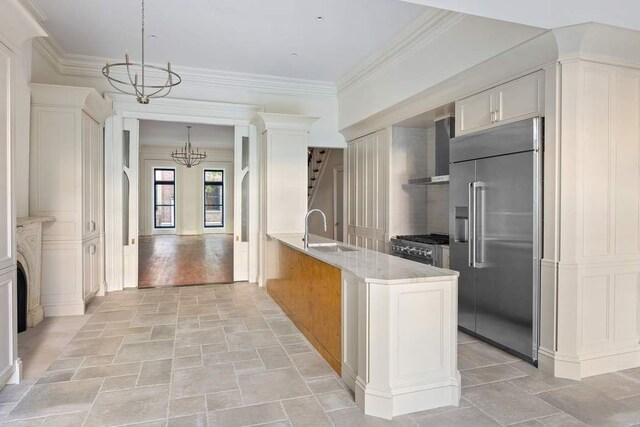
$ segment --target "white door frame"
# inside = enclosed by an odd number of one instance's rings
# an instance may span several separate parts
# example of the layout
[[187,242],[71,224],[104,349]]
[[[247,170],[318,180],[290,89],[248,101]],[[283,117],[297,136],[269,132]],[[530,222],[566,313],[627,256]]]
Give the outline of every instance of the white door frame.
[[[133,97],[120,94],[106,94],[113,100],[115,115],[107,119],[105,127],[105,269],[106,290],[110,292],[124,289],[123,235],[122,192],[122,161],[123,155],[121,143],[124,119],[129,118],[215,125],[244,126],[249,129],[250,145],[257,145],[255,126],[250,124],[253,119],[263,108],[255,105],[174,99],[155,99],[148,105],[138,104]],[[257,212],[258,206],[253,204],[250,209],[250,228],[249,281],[255,282],[257,278],[257,266],[258,258],[257,249],[258,235]],[[251,194],[258,194],[257,182],[252,180],[250,188]],[[255,156],[249,159],[254,166],[249,168],[257,171],[257,160]],[[135,164],[136,171],[140,166]]]
[[127,240],[127,245],[123,247],[123,263],[124,287],[136,287],[138,283],[138,240],[140,224],[139,223],[139,197],[140,187],[139,152],[140,151],[139,136],[139,120],[134,118],[123,118],[123,131],[129,131],[129,166],[123,165],[124,172],[127,176],[129,180],[129,214],[128,218],[123,218],[123,221],[128,221],[129,225],[128,230],[128,236],[123,236],[123,242]]
[[249,129],[245,126],[236,126],[234,134],[234,169],[233,173],[234,185],[234,218],[233,245],[233,275],[234,281],[241,281],[248,280],[249,274],[249,265],[248,261],[249,249],[249,242],[242,241],[242,218],[244,207],[242,199],[242,182],[246,175],[250,170],[249,164],[244,169],[242,164],[243,154],[243,139],[249,137]]

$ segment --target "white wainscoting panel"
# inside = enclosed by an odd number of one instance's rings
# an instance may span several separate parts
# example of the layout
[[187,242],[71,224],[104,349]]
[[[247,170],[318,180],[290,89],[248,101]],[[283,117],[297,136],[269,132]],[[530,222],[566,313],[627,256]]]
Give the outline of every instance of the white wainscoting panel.
[[[433,290],[427,289],[400,290],[392,299],[392,316],[397,318],[395,340],[392,339],[392,360],[396,359],[394,364],[397,385],[405,383],[410,384],[418,379],[432,378],[432,373],[440,377],[445,369],[444,360],[443,336],[444,330],[444,309],[449,306],[445,303],[445,295],[442,289]],[[424,355],[419,359],[414,356],[417,354]],[[428,325],[428,327],[416,327],[416,325]]]
[[611,338],[616,342],[628,340],[637,342],[639,335],[639,317],[638,303],[640,296],[640,273],[620,273],[613,275],[613,294],[612,314],[613,332]]
[[606,342],[609,338],[608,322],[610,306],[610,288],[609,277],[604,275],[583,277],[582,284],[582,342],[585,347]]

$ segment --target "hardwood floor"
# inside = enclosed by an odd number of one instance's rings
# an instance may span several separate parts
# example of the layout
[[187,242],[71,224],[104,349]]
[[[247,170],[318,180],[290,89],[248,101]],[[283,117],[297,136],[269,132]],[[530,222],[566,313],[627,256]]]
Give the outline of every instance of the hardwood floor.
[[210,235],[186,236],[167,235],[141,236],[139,242],[139,288],[214,283],[229,283],[233,281],[233,240],[231,235]]

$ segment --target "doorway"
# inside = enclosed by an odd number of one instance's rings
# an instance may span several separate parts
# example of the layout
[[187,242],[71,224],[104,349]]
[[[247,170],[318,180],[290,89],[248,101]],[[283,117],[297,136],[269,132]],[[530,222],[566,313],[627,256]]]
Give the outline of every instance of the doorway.
[[[233,282],[234,252],[233,237],[235,217],[234,206],[234,152],[235,126],[197,124],[151,120],[136,120],[138,127],[138,218],[138,243],[133,237],[127,246],[135,246],[137,265],[137,284],[139,288]],[[202,163],[188,167],[175,163],[170,154],[186,144],[187,138],[187,125],[190,126],[190,138],[193,148],[206,153],[206,157]]]
[[319,209],[326,215],[328,229],[324,230],[322,216],[309,216],[309,230],[310,234],[326,237],[338,241],[343,241],[344,231],[343,219],[344,213],[344,181],[343,177],[344,149],[315,147],[309,149],[308,164],[308,209]]

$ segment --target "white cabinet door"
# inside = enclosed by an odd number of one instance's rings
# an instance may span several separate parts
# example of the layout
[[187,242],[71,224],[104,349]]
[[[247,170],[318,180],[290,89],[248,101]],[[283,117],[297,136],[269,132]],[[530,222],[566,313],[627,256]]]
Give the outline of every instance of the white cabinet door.
[[470,133],[487,127],[492,124],[493,116],[492,111],[494,110],[493,91],[485,91],[456,102],[456,124],[457,130],[456,135],[461,135],[465,133]]
[[91,262],[92,279],[91,284],[91,293],[94,295],[99,291],[101,278],[100,270],[101,266],[101,261],[102,257],[98,238],[93,243],[94,247],[93,252],[91,256],[92,257]]
[[91,118],[83,111],[82,116],[81,146],[82,156],[82,236],[85,237],[91,234],[92,228],[91,223],[92,219],[91,204],[92,182],[91,177],[91,162],[92,152],[91,129]]
[[101,177],[102,173],[101,160],[102,153],[101,134],[101,126],[96,122],[91,119],[91,130],[90,139],[91,143],[90,174],[91,183],[90,200],[90,227],[91,233],[98,235],[101,229],[100,220],[100,203],[102,191],[102,181]]
[[82,274],[83,280],[83,298],[86,299],[94,295],[97,291],[99,287],[99,239],[93,239],[83,244],[82,257],[82,266],[83,270]]
[[101,146],[100,125],[83,112],[82,115],[82,175],[83,237],[94,236],[99,234],[99,227],[101,184]]
[[91,250],[92,244],[90,243],[83,244],[82,257],[82,268],[83,290],[83,298],[86,299],[90,295],[92,287],[92,283],[93,279],[91,266],[92,262],[92,257]]
[[543,96],[543,88],[542,73],[538,72],[499,86],[494,95],[495,99],[495,119],[502,124],[521,120],[539,115],[543,108],[542,102]]
[[354,245],[377,251],[386,251],[389,174],[389,132],[386,128],[375,133],[350,142],[348,148],[348,186],[348,195],[347,199],[348,207],[347,242]]
[[469,97],[456,102],[456,136],[462,135],[486,129],[503,124],[538,116],[543,114],[543,72],[539,71]]

